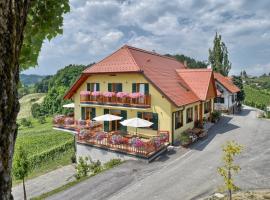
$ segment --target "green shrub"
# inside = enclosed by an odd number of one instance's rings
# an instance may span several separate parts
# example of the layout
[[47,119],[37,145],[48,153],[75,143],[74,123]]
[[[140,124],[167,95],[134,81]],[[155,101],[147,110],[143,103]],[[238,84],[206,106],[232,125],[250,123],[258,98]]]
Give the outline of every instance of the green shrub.
[[220,111],[216,111],[216,110],[211,113],[211,118],[212,122],[214,122],[220,119],[221,116],[221,112]]
[[37,118],[39,123],[42,124],[46,123],[46,119],[45,116],[40,116]]
[[102,169],[101,162],[99,160],[95,161],[93,161],[90,159],[91,164],[90,165],[90,169],[93,174],[96,174],[102,171]]
[[41,104],[35,103],[31,106],[31,113],[34,118],[38,118],[39,117],[44,116],[44,112],[43,114],[42,109],[40,105]]
[[56,158],[60,156],[65,152],[66,152],[74,147],[74,141],[73,139],[66,142],[65,143],[48,150],[34,155],[29,158],[30,166],[31,170],[38,167],[42,165],[42,163],[49,161],[47,160],[51,160],[58,159]]
[[88,176],[91,170],[90,168],[90,164],[88,164],[89,159],[88,157],[82,158],[84,157],[79,157],[78,163],[76,167],[75,166],[76,170],[76,175],[74,176],[78,179]]
[[186,144],[190,142],[190,137],[187,131],[185,131],[181,133],[179,137],[179,139],[181,143],[182,144]]
[[121,159],[111,159],[111,160],[105,163],[104,166],[106,169],[109,169],[114,167],[122,163]]
[[22,118],[20,123],[22,126],[30,128],[33,127],[32,124],[31,120],[30,119]]

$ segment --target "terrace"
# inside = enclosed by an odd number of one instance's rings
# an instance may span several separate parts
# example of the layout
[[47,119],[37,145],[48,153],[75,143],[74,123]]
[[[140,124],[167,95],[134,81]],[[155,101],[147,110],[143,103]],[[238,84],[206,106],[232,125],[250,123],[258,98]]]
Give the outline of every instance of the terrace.
[[87,91],[83,91],[81,92],[80,93],[80,103],[87,104],[97,104],[104,105],[119,106],[130,107],[147,108],[151,107],[151,96],[146,94],[142,94],[138,92],[134,93],[118,92],[102,92],[104,93],[97,91],[93,92]]
[[76,137],[77,143],[84,144],[118,152],[136,156],[147,159],[159,152],[165,149],[169,143],[169,133],[166,131],[158,131],[156,136],[149,136],[145,134],[141,133],[136,134],[125,131],[115,131],[107,132],[103,131],[103,123],[87,120],[81,120],[75,121],[72,117],[58,116],[53,120],[54,128],[76,132]]

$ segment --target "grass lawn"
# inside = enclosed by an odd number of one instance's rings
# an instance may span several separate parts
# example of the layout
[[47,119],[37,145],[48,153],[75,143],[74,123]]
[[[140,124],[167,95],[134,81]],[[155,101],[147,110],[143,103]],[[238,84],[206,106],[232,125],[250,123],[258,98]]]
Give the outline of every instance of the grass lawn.
[[[32,162],[31,169],[28,178],[32,178],[66,165],[71,164],[71,157],[74,153],[74,137],[70,133],[54,130],[52,128],[51,118],[46,118],[46,123],[40,124],[36,119],[31,119],[33,126],[34,127],[30,128],[20,126],[16,142],[15,149],[15,154],[17,149],[20,145],[25,149],[28,154],[28,156]],[[21,182],[14,179],[14,184]]]
[[20,104],[20,111],[18,115],[18,119],[32,117],[31,110],[31,108],[32,104],[37,103],[41,104],[44,99],[46,94],[47,93],[32,93],[34,94],[29,94],[24,96],[19,100]]

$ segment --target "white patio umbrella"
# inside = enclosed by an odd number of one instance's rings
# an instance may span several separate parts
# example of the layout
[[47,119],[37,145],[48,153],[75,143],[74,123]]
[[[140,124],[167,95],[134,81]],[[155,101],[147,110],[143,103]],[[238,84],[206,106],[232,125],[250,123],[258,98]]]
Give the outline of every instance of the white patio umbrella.
[[65,108],[74,108],[74,106],[75,108],[74,103],[69,103],[71,104],[66,104],[62,106]]
[[93,118],[93,120],[98,121],[112,121],[121,120],[122,118],[122,117],[114,115],[108,114],[104,114],[106,115],[103,115]]
[[134,127],[136,128],[136,136],[137,134],[137,128],[142,127],[150,127],[153,123],[149,121],[139,118],[130,118],[132,119],[128,119],[121,122],[120,123],[125,126]]

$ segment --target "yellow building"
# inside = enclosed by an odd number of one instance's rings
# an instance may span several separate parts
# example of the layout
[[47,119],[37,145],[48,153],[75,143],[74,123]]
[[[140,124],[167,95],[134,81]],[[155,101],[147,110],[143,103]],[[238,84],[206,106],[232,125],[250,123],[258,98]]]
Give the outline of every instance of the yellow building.
[[[74,111],[76,120],[90,120],[97,116],[109,113],[115,115],[121,116],[125,119],[137,117],[153,122],[152,126],[148,128],[138,128],[139,135],[146,136],[154,136],[159,134],[159,132],[168,131],[170,136],[169,140],[171,143],[177,139],[180,133],[189,128],[193,128],[196,121],[201,121],[205,118],[209,118],[210,114],[213,110],[213,100],[216,96],[216,89],[212,70],[208,69],[187,69],[185,65],[172,58],[160,55],[154,52],[151,52],[125,45],[114,53],[92,66],[83,71],[81,76],[70,89],[65,96],[65,99],[73,99],[75,106]],[[111,122],[104,122],[104,131],[117,130],[122,130],[134,133],[136,128],[122,126],[118,120]]]

